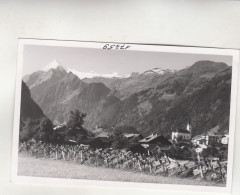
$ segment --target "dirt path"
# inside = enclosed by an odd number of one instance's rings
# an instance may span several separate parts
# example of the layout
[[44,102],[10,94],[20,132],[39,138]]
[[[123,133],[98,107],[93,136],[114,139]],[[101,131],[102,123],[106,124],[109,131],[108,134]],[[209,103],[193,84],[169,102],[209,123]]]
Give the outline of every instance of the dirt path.
[[135,173],[127,171],[117,169],[113,169],[101,167],[92,167],[85,165],[81,165],[71,162],[49,159],[40,158],[38,159],[33,157],[20,154],[19,156],[18,169],[18,175],[25,176],[49,177],[56,178],[86,179],[96,180],[115,181],[125,181],[136,182],[151,183],[174,184],[190,185],[219,186],[224,186],[224,184],[216,184],[208,182],[202,180],[192,179],[187,178],[185,179],[174,177],[167,177],[156,175],[152,175],[141,173]]

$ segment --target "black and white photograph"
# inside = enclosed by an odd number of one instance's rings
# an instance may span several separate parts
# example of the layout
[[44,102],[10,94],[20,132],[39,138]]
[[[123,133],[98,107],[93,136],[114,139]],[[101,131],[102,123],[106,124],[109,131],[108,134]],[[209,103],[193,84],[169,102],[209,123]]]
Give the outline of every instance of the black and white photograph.
[[232,178],[233,154],[237,87],[237,66],[238,54],[235,50],[190,47],[87,42],[61,41],[20,39],[18,53],[18,69],[16,83],[17,87],[15,97],[13,153],[12,175],[13,179],[28,181],[32,180],[49,182],[55,179],[60,182],[94,182],[99,181],[103,185],[109,183],[124,185],[137,185],[168,189],[175,188],[189,189],[198,191],[202,189],[222,191],[231,189]]

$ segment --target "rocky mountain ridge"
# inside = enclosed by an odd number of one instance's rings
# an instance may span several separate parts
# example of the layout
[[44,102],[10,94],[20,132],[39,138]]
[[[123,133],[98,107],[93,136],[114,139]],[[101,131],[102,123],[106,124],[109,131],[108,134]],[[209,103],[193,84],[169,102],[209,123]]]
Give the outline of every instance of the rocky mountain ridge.
[[191,66],[179,71],[163,70],[157,69],[140,74],[134,72],[129,78],[115,78],[97,77],[81,79],[72,73],[60,68],[50,69],[46,72],[38,71],[24,78],[30,89],[33,99],[37,102],[44,112],[52,121],[61,123],[67,121],[68,111],[78,108],[79,110],[88,114],[85,123],[85,127],[91,130],[97,125],[102,124],[108,127],[127,125],[134,127],[144,134],[153,133],[168,135],[171,130],[177,127],[184,127],[190,117],[193,124],[193,133],[196,134],[206,131],[218,125],[220,131],[227,131],[229,119],[231,80],[231,68],[223,63],[218,63],[210,61],[199,61]]

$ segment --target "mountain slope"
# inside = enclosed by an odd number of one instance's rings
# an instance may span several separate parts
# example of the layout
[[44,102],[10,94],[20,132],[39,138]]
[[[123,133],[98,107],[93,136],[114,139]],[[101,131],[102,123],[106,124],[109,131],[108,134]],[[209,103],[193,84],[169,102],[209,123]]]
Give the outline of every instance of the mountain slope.
[[44,112],[52,121],[65,122],[68,120],[68,113],[75,108],[87,113],[85,125],[88,129],[92,129],[97,125],[102,125],[110,128],[118,126],[132,126],[144,135],[151,133],[157,133],[165,135],[169,135],[172,129],[177,128],[185,128],[190,119],[193,126],[193,134],[199,134],[207,131],[219,125],[219,131],[227,131],[229,120],[231,80],[231,68],[223,63],[218,63],[211,61],[199,61],[191,66],[179,71],[162,70],[158,69],[147,71],[141,74],[133,73],[129,78],[113,78],[97,77],[80,80],[77,76],[68,71],[64,68],[58,66],[45,72],[37,72],[29,75],[26,81],[28,86],[31,86],[30,90],[34,99],[40,106]]
[[19,139],[21,141],[26,141],[32,138],[44,140],[47,140],[52,130],[52,124],[50,120],[46,117],[41,109],[34,101],[31,97],[30,91],[24,82],[22,82],[21,101],[20,118]]
[[57,66],[54,68],[48,68],[48,71],[39,71],[28,76],[24,78],[27,82],[30,87],[33,99],[37,102],[44,112],[53,122],[58,123],[68,122],[68,116],[71,110],[79,109],[80,111],[85,112],[89,115],[110,92],[110,90],[102,83],[93,83],[87,84],[81,80],[75,75],[71,72],[67,72],[66,68],[62,68],[62,66]]
[[78,96],[84,88],[86,84],[80,80],[77,76],[70,72],[68,73],[64,67],[56,63],[52,63],[52,66],[49,66],[43,70],[38,71],[34,73],[23,78],[25,80],[31,91],[32,97],[38,104],[43,110],[46,115],[54,122],[66,122],[68,114],[69,114],[70,110],[75,108],[78,100]]
[[31,97],[30,91],[24,82],[22,82],[21,102],[21,109],[20,117],[21,115],[21,120],[27,120],[28,118],[35,119],[40,119],[46,116],[44,114],[43,112],[39,106],[35,103]]
[[132,73],[130,77],[124,78],[111,78],[101,77],[87,78],[82,80],[87,83],[98,82],[104,83],[107,87],[111,89],[112,93],[116,96],[121,99],[124,99],[128,97],[133,94],[145,89],[152,88],[153,88],[165,81],[167,79],[174,74],[174,71],[169,70],[165,70],[154,68],[156,69],[145,71],[145,72],[141,74],[137,73]]
[[[221,132],[229,130],[228,129],[230,105],[231,73],[231,68],[224,64],[209,63],[206,67],[204,61],[200,64],[196,64],[187,69],[180,71],[155,88],[150,88],[134,94],[122,101],[118,102],[110,107],[105,107],[101,113],[101,118],[99,117],[99,121],[103,121],[109,126],[129,125],[133,126],[143,134],[156,133],[167,135],[169,135],[171,130],[178,127],[185,128],[189,120],[192,120],[193,130],[193,134],[197,134],[208,131],[218,125]],[[203,63],[203,68],[198,69]]]

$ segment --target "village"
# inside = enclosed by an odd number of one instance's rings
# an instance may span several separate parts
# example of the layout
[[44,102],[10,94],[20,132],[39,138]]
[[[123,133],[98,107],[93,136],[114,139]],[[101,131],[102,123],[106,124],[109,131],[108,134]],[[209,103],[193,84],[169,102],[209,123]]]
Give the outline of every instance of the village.
[[[27,153],[35,157],[51,158],[57,160],[71,161],[75,163],[85,164],[91,166],[99,166],[109,168],[114,168],[137,172],[141,172],[149,174],[168,176],[175,176],[185,178],[191,178],[195,179],[200,178],[211,182],[226,183],[227,171],[227,157],[229,138],[227,134],[206,133],[201,135],[192,136],[192,129],[191,124],[187,124],[186,129],[174,129],[171,133],[171,137],[167,138],[161,135],[154,134],[144,137],[140,134],[132,133],[122,133],[120,138],[126,141],[121,142],[121,148],[114,148],[113,138],[104,131],[96,136],[86,136],[79,140],[69,139],[60,144],[56,143],[46,143],[39,141],[31,140],[27,142],[20,143],[19,148],[19,152],[23,153]],[[62,126],[56,126],[54,130],[56,131]],[[95,127],[99,130],[100,127]]]
[[[155,148],[157,148],[164,152],[169,150],[172,147],[179,147],[185,150],[194,150],[198,156],[207,151],[211,151],[208,153],[209,157],[212,157],[216,159],[220,158],[226,160],[229,140],[229,134],[221,134],[209,132],[194,136],[192,136],[192,126],[188,122],[186,129],[182,129],[178,128],[171,131],[171,136],[167,138],[161,135],[155,134],[148,135],[147,137],[143,137],[140,133],[122,133],[127,142],[120,147],[131,152],[148,153],[148,154]],[[99,134],[95,136],[85,136],[83,140],[78,141],[73,139],[68,139],[67,142],[69,144],[81,144],[88,145],[93,148],[111,148],[112,141],[110,133],[104,131]],[[96,126],[96,130],[103,130],[102,126]],[[190,159],[193,157],[184,157],[179,157],[181,159]],[[178,155],[179,154],[175,154],[175,158],[178,159]],[[60,128],[56,127],[55,129]]]

